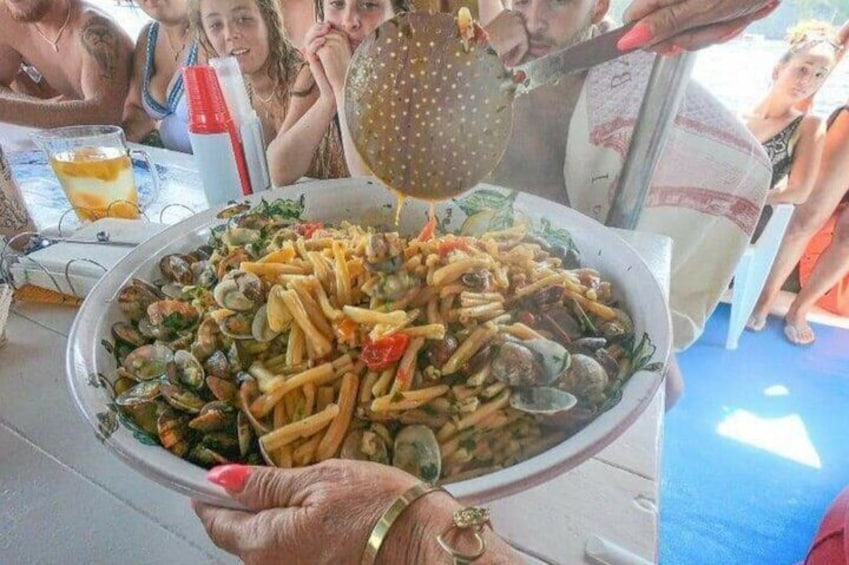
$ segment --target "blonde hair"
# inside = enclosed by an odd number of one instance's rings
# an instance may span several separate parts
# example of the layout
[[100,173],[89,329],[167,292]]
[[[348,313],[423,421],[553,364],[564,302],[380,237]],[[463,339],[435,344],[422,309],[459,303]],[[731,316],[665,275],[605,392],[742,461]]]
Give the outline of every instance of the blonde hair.
[[[291,88],[300,69],[306,64],[301,54],[288,39],[284,31],[282,17],[277,6],[277,0],[252,0],[257,7],[268,31],[268,44],[269,52],[267,70],[273,84],[274,96],[282,108],[286,107],[290,95],[303,96],[308,92],[293,92]],[[218,56],[203,29],[200,6],[202,0],[190,0],[189,7],[189,18],[191,27],[198,42],[210,57]]]
[[789,47],[781,59],[781,63],[785,63],[799,53],[807,50],[824,43],[832,47],[837,55],[843,48],[841,44],[838,29],[831,23],[819,20],[805,20],[797,24],[788,30],[786,38]]

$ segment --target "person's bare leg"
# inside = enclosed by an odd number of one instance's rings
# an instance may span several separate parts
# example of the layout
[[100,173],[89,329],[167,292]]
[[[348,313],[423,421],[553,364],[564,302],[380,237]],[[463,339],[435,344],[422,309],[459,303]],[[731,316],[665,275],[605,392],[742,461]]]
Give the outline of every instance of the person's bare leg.
[[807,201],[796,208],[789,224],[777,256],[767,281],[753,312],[753,317],[766,317],[784,282],[791,273],[803,254],[808,243],[813,236],[825,223],[837,207],[849,183],[849,111],[843,111],[829,128],[818,177],[812,192]]
[[833,240],[820,257],[815,266],[808,281],[791,305],[785,318],[787,324],[794,327],[801,343],[808,343],[813,341],[814,336],[807,324],[807,317],[813,305],[849,271],[849,208],[844,208],[838,219]]
[[763,289],[752,313],[752,319],[766,319],[770,311],[772,304],[778,295],[784,283],[791,274],[802,256],[810,240],[827,220],[836,205],[818,198],[813,197],[795,210],[789,223],[777,255]]

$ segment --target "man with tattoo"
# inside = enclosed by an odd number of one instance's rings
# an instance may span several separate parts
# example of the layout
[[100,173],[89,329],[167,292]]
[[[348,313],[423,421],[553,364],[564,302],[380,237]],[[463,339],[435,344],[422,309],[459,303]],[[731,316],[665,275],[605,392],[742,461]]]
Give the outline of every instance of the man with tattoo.
[[79,124],[120,124],[130,79],[133,47],[131,39],[109,16],[84,0],[0,0],[0,121],[35,127],[52,127]]

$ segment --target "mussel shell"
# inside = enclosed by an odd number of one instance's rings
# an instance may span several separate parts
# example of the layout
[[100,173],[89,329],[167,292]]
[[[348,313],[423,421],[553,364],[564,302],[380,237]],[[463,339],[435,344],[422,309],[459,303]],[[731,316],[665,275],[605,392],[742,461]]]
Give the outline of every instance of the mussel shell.
[[545,416],[549,416],[568,411],[577,405],[578,399],[571,393],[552,387],[525,387],[514,389],[509,402],[514,409],[530,414]]
[[221,316],[218,322],[221,333],[235,340],[242,340],[255,339],[252,332],[253,322],[253,316],[247,312],[233,312],[225,316]]
[[267,311],[267,304],[263,304],[258,310],[254,316],[251,326],[251,334],[254,340],[261,343],[267,343],[281,334],[272,330],[269,325]]
[[226,354],[222,351],[218,350],[208,357],[204,364],[204,368],[208,376],[215,376],[219,378],[224,378],[229,379],[231,376],[231,369],[229,361]]
[[237,435],[240,455],[243,458],[247,457],[248,453],[250,452],[253,438],[253,433],[250,421],[243,411],[239,411],[237,415],[236,424]]
[[159,339],[166,336],[171,332],[153,325],[145,314],[142,318],[138,320],[138,332],[148,339]]
[[254,431],[259,437],[271,431],[264,425],[251,413],[249,408],[251,403],[259,393],[259,388],[255,378],[248,373],[238,373],[237,380],[240,384],[238,396],[238,406],[246,416]]
[[195,418],[188,422],[190,428],[207,433],[214,432],[232,426],[235,420],[235,410],[233,406],[226,402],[220,401],[213,401],[206,404]]
[[166,380],[161,381],[160,391],[163,398],[173,407],[184,412],[197,415],[206,403],[201,397],[179,385],[173,383]]
[[413,475],[425,482],[435,482],[441,476],[441,454],[439,444],[433,431],[428,427],[421,425],[410,425],[401,429],[395,437],[393,450],[392,465]]
[[537,355],[537,359],[543,367],[545,374],[545,379],[539,384],[546,385],[553,383],[560,375],[560,374],[568,369],[571,363],[571,355],[567,349],[558,342],[551,340],[538,338],[533,340],[523,342],[523,345],[527,347]]
[[151,402],[160,396],[160,380],[147,380],[139,383],[116,396],[115,403],[119,406],[129,407]]
[[555,306],[538,313],[541,324],[541,328],[550,332],[555,340],[561,343],[568,343],[582,337],[583,333],[580,324],[568,308],[561,306]]
[[201,440],[203,445],[220,453],[237,453],[239,448],[238,439],[231,429],[227,431],[217,431],[205,434]]
[[580,399],[595,404],[603,401],[605,390],[609,380],[607,372],[604,368],[595,358],[580,354],[574,354],[572,358],[571,367],[560,376],[558,387],[571,393]]
[[134,326],[126,322],[116,322],[111,329],[111,333],[116,340],[123,342],[136,347],[140,347],[147,344],[150,340],[144,335]]
[[171,349],[161,344],[150,344],[138,348],[131,352],[124,360],[122,364],[125,369],[138,380],[149,380],[158,378],[165,374],[169,364],[173,361],[174,355]]
[[621,365],[618,360],[611,355],[607,350],[602,348],[597,350],[595,353],[595,358],[605,370],[609,378],[613,379],[617,378],[621,369]]
[[158,434],[157,422],[160,413],[164,404],[158,401],[153,401],[130,406],[122,406],[121,410],[132,422],[136,426],[143,432],[148,435],[156,438]]
[[187,418],[172,409],[167,409],[162,412],[157,421],[158,436],[161,444],[167,449],[176,455],[183,458],[189,450],[191,431],[187,425]]
[[231,402],[236,396],[238,392],[238,388],[235,382],[228,377],[226,378],[219,377],[215,375],[209,375],[206,379],[206,385],[215,397],[219,400],[227,402]]
[[350,432],[343,443],[340,454],[340,458],[357,460],[370,461],[388,465],[390,461],[388,446],[382,437],[373,431],[360,429]]
[[232,462],[228,458],[203,444],[197,444],[190,449],[187,456],[188,459],[205,467],[209,467],[228,464]]
[[163,284],[161,288],[162,293],[167,297],[173,299],[182,299],[184,295],[183,289],[185,288],[184,285],[178,283],[168,282],[170,283]]
[[177,376],[180,382],[192,388],[197,389],[201,388],[204,384],[205,374],[203,367],[196,357],[189,352],[184,350],[175,351],[174,358],[174,363],[177,369]]
[[500,345],[496,354],[491,363],[492,375],[497,380],[511,386],[540,386],[546,384],[549,377],[538,357],[532,350],[523,343],[510,340]]
[[162,295],[157,287],[141,279],[134,279],[120,290],[118,298],[118,304],[123,313],[132,321],[137,321],[144,316],[149,305],[161,299]]
[[194,280],[192,265],[195,261],[193,257],[181,254],[172,254],[162,257],[159,262],[159,268],[163,275],[170,281],[179,283],[183,285],[188,285],[193,284]]

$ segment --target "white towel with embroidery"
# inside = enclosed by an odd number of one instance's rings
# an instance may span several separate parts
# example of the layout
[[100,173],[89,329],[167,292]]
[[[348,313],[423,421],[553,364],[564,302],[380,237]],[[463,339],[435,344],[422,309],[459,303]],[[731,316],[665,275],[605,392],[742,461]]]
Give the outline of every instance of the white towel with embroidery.
[[[737,264],[748,243],[764,203],[771,176],[771,166],[761,146],[740,121],[699,85],[690,83],[654,177],[650,194],[638,226],[638,230],[667,235],[673,239],[670,303],[673,315],[674,343],[677,350],[685,349],[697,339],[731,279]],[[571,120],[564,171],[570,206],[603,222],[609,210],[651,70],[653,57],[639,52],[595,68],[589,74]]]

